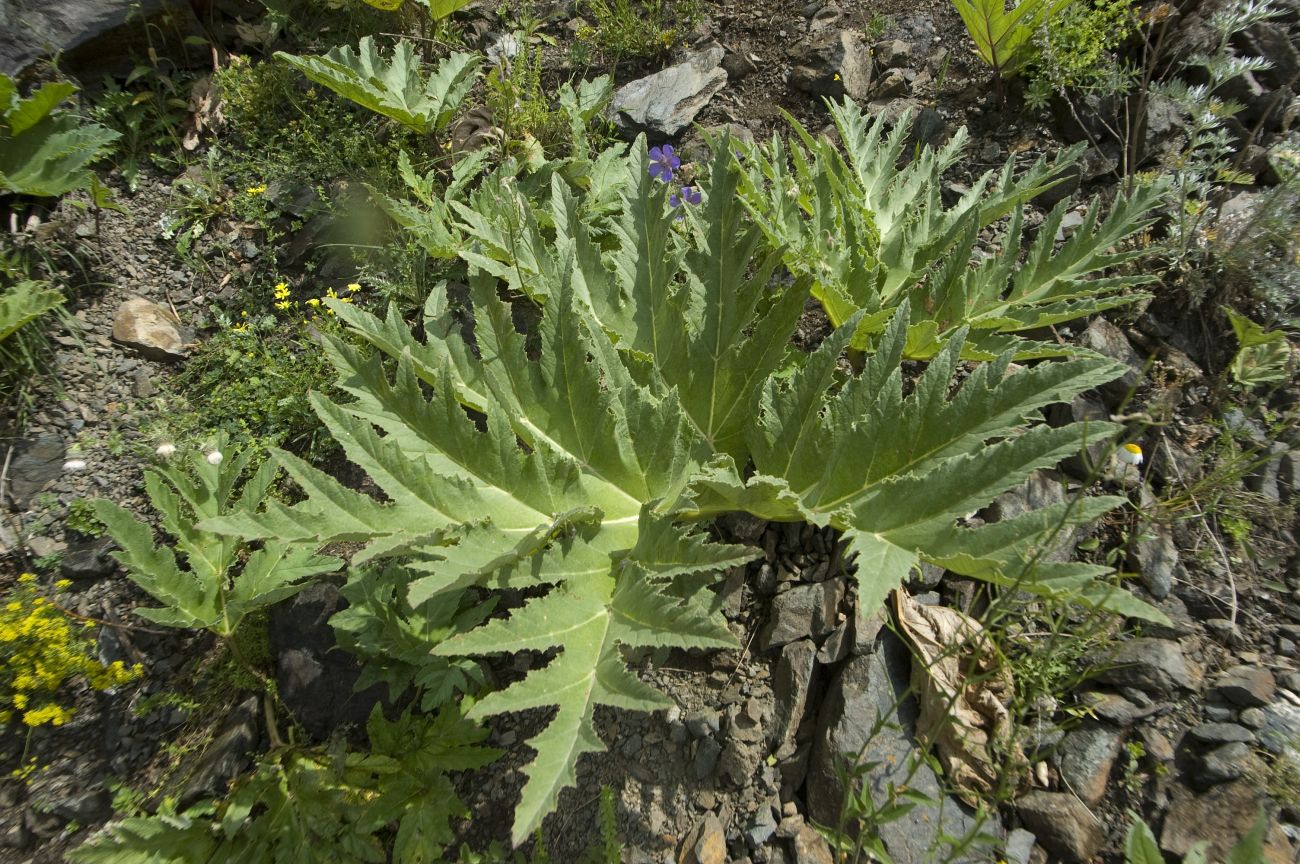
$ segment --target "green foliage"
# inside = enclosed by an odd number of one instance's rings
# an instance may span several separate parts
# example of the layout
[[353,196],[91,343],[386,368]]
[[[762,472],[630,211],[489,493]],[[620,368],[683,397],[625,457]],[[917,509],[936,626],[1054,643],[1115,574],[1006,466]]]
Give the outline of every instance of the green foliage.
[[[1152,831],[1136,813],[1130,813],[1130,826],[1126,835],[1124,848],[1126,864],[1164,864],[1165,859]],[[1263,847],[1269,822],[1266,812],[1261,811],[1251,828],[1228,852],[1223,864],[1254,864],[1263,860]],[[1199,841],[1183,856],[1183,864],[1208,864],[1207,850],[1210,845],[1208,841]]]
[[254,772],[236,780],[224,800],[200,803],[180,814],[166,807],[154,815],[121,819],[68,856],[76,864],[190,864],[195,861],[273,862],[277,864],[310,864],[322,860],[424,864],[440,861],[452,834],[450,820],[469,815],[450,781],[449,772],[476,769],[492,762],[500,752],[478,745],[487,733],[449,708],[432,717],[406,713],[393,722],[386,721],[378,705],[366,725],[372,752],[366,753],[330,748],[282,748],[265,755]]
[[44,314],[61,306],[64,299],[60,292],[49,287],[47,283],[29,280],[23,280],[0,292],[0,343],[21,328]]
[[64,525],[66,530],[91,537],[101,536],[104,532],[104,527],[94,514],[94,506],[90,499],[78,498],[69,503]]
[[[145,489],[174,545],[155,546],[152,528],[118,505],[105,499],[94,500],[94,512],[121,548],[112,556],[127,569],[128,577],[164,606],[135,609],[141,617],[164,626],[205,628],[223,637],[232,637],[246,614],[298,593],[305,578],[336,569],[341,561],[318,555],[301,543],[270,541],[254,551],[231,537],[222,537],[195,527],[201,520],[256,511],[267,496],[278,469],[268,461],[235,491],[253,454],[250,450],[224,452],[225,436],[218,436],[212,450],[191,453],[189,472],[178,465],[164,463],[146,472]],[[177,549],[189,566],[182,570],[177,561]]]
[[200,439],[217,430],[241,446],[279,446],[316,457],[329,452],[329,442],[320,433],[320,423],[303,396],[311,390],[328,388],[331,366],[320,352],[310,331],[329,326],[313,318],[314,324],[303,321],[296,313],[284,312],[278,318],[269,314],[252,315],[237,325],[224,327],[205,341],[187,362],[182,373],[166,385],[172,396],[171,410],[165,415],[166,437],[172,440]]
[[360,690],[379,682],[388,685],[391,697],[396,700],[412,686],[420,693],[420,709],[430,712],[447,703],[456,692],[473,693],[486,682],[479,664],[470,659],[431,655],[429,646],[481,624],[495,605],[493,601],[477,603],[452,593],[438,594],[413,607],[406,595],[407,579],[399,567],[390,566],[382,568],[359,568],[353,571],[341,592],[350,605],[330,619],[340,646],[362,659],[364,664],[355,688]]
[[372,357],[335,338],[327,346],[351,403],[311,400],[329,430],[385,494],[383,501],[352,491],[289,453],[276,453],[307,499],[206,519],[202,529],[293,543],[355,542],[354,569],[386,558],[401,561],[381,578],[378,607],[404,590],[412,611],[435,597],[479,620],[467,589],[529,589],[521,607],[448,637],[433,632],[426,647],[439,658],[560,649],[546,665],[474,705],[470,718],[553,705],[557,713],[529,745],[537,751],[515,817],[514,842],[526,840],[574,778],[577,757],[603,748],[592,722],[597,704],[650,711],[669,703],[626,669],[623,648],[718,648],[736,644],[706,587],[720,570],[749,562],[759,550],[713,542],[690,524],[730,511],[839,527],[858,556],[859,601],[872,608],[922,560],[989,581],[1147,618],[1161,615],[1100,578],[1108,569],[1078,564],[1026,564],[1037,538],[1057,525],[1087,521],[1121,502],[1108,498],[1055,507],[980,529],[959,528],[955,521],[1083,445],[1086,435],[1113,435],[1111,425],[1034,426],[1040,408],[1110,379],[1121,370],[1108,361],[1087,357],[1010,373],[1010,352],[979,368],[949,395],[966,332],[957,332],[905,398],[901,368],[909,314],[904,300],[860,374],[846,377],[839,360],[862,319],[856,315],[791,373],[786,346],[807,297],[807,278],[786,285],[773,277],[782,260],[737,200],[740,177],[725,141],[701,190],[705,201],[679,222],[666,202],[666,187],[650,179],[643,141],[631,158],[619,208],[598,246],[571,191],[559,176],[552,176],[553,240],[525,231],[515,244],[531,255],[533,295],[547,298],[537,325],[522,335],[497,289],[510,283],[510,267],[469,248],[472,332],[438,292],[428,298],[424,342],[415,339],[394,309],[385,320],[341,303],[333,310],[380,354]]
[[595,19],[595,26],[580,25],[576,35],[579,42],[592,44],[601,56],[616,63],[623,58],[656,58],[662,56],[674,46],[681,32],[679,23],[682,16],[674,15],[674,9],[662,0],[584,0],[581,8]]
[[0,192],[45,197],[55,197],[88,185],[90,176],[87,166],[105,155],[109,147],[118,137],[118,133],[94,123],[84,124],[72,113],[58,110],[60,104],[76,92],[75,86],[65,82],[45,83],[29,97],[20,99],[16,82],[7,75],[0,74]]
[[1036,107],[1044,108],[1051,93],[1068,90],[1098,93],[1107,95],[1127,93],[1134,85],[1135,71],[1117,56],[1116,51],[1138,26],[1138,17],[1132,0],[1084,0],[1068,4],[1060,14],[1051,18],[1037,32],[1038,55],[1026,71],[1030,86],[1026,94],[1026,102]]
[[472,55],[458,52],[441,61],[433,73],[426,78],[423,74],[412,42],[404,39],[398,41],[390,60],[385,60],[371,37],[361,38],[357,51],[348,46],[336,47],[324,55],[302,57],[278,51],[275,57],[297,69],[314,82],[327,87],[345,98],[392,119],[421,134],[440,132],[448,127],[473,84],[477,74],[477,59]]
[[268,196],[295,194],[305,185],[320,190],[334,180],[362,180],[386,189],[398,185],[394,164],[401,146],[410,146],[417,135],[400,126],[388,137],[374,135],[374,115],[349,101],[329,98],[285,64],[232,62],[217,72],[213,79],[220,95],[225,120],[216,168],[225,181],[240,190],[280,184],[285,190],[268,189]]
[[139,188],[139,169],[144,162],[150,161],[162,167],[172,167],[182,151],[182,130],[188,110],[189,100],[182,83],[153,66],[137,65],[121,85],[113,78],[107,76],[90,112],[92,119],[119,134],[114,147],[117,165],[129,189],[134,192]]
[[[1090,277],[1142,256],[1142,250],[1111,251],[1150,223],[1159,188],[1140,188],[1132,196],[1119,198],[1104,219],[1096,198],[1070,238],[1057,248],[1054,238],[1068,207],[1064,201],[1051,211],[1022,257],[1023,204],[1057,183],[1082,150],[1073,147],[1050,163],[1040,159],[1017,178],[1010,158],[1000,172],[987,171],[951,208],[942,206],[939,178],[959,157],[967,137],[964,128],[940,149],[923,146],[906,167],[899,168],[911,121],[902,119],[887,136],[884,115],[871,121],[849,100],[830,106],[846,155],[824,138],[816,139],[791,118],[802,144],[785,145],[775,136],[770,145],[751,147],[742,161],[747,175],[739,191],[773,249],[783,249],[783,261],[792,273],[812,280],[812,292],[837,327],[859,310],[866,312],[855,348],[874,337],[904,300],[909,300],[911,318],[905,356],[922,359],[933,356],[962,327],[971,328],[965,341],[966,358],[989,359],[1011,347],[1020,359],[1062,355],[1070,349],[1026,339],[1021,333],[1127,304],[1148,296],[1128,290],[1151,279],[1139,274]],[[980,232],[1010,213],[1011,219],[994,256],[981,256],[977,246]]]
[[1243,110],[1243,105],[1222,95],[1223,88],[1244,73],[1270,69],[1273,63],[1261,57],[1239,57],[1231,44],[1234,36],[1250,27],[1284,14],[1266,1],[1235,0],[1214,11],[1207,21],[1210,33],[1218,38],[1213,48],[1184,59],[1183,65],[1205,83],[1191,84],[1179,76],[1152,86],[1152,93],[1171,102],[1184,119],[1179,140],[1162,155],[1162,167],[1171,180],[1166,201],[1172,217],[1170,228],[1173,263],[1184,266],[1196,255],[1202,227],[1211,212],[1211,200],[1219,185],[1252,183],[1253,178],[1234,167],[1236,146],[1225,122]]
[[1033,38],[1040,27],[1047,25],[1074,0],[1021,0],[1009,10],[1004,0],[952,0],[975,45],[975,52],[1001,80],[1017,75],[1037,54]]
[[1280,330],[1266,330],[1258,324],[1228,307],[1223,307],[1223,311],[1228,318],[1238,342],[1238,350],[1230,364],[1229,371],[1237,383],[1249,388],[1268,383],[1275,383],[1294,380],[1293,353],[1285,332]]

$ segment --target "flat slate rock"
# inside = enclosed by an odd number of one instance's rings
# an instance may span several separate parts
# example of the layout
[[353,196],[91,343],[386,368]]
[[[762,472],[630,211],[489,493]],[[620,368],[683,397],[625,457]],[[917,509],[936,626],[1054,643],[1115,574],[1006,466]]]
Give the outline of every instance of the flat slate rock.
[[673,137],[689,126],[714,95],[724,87],[729,77],[721,65],[725,49],[717,45],[692,54],[683,62],[623,86],[613,95],[612,110],[614,120],[622,133],[630,138],[642,132],[657,140]]

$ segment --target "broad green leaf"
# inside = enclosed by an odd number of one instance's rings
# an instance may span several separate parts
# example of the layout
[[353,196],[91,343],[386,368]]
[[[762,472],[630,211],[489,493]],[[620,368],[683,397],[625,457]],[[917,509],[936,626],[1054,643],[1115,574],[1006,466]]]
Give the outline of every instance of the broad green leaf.
[[1154,835],[1149,827],[1136,813],[1130,813],[1130,826],[1126,835],[1124,848],[1126,860],[1126,864],[1164,864],[1165,860]]
[[97,124],[80,125],[76,118],[66,113],[45,118],[16,136],[0,136],[0,191],[42,197],[56,197],[74,189],[86,187],[90,182],[89,164],[107,155],[109,146],[118,139],[119,133]]
[[22,281],[0,291],[0,343],[19,329],[42,315],[62,305],[64,299],[61,293],[38,281]]
[[275,57],[297,69],[311,80],[368,109],[377,112],[421,133],[439,132],[447,128],[475,81],[478,62],[474,55],[456,52],[440,62],[431,76],[424,77],[413,42],[400,38],[389,60],[383,57],[371,36],[361,38],[357,49],[347,46],[338,46],[323,55],[299,56],[277,51]]
[[8,126],[8,136],[14,137],[22,134],[50,115],[58,105],[77,91],[77,86],[67,82],[49,82],[44,84],[29,97],[18,101],[15,107],[3,113],[3,123]]

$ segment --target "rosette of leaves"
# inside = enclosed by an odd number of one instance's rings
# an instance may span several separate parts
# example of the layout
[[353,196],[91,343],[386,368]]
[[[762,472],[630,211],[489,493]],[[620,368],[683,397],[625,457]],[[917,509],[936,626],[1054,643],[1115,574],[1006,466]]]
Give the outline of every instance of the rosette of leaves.
[[90,164],[106,155],[110,146],[120,134],[96,123],[83,124],[73,113],[59,110],[59,106],[77,91],[76,85],[65,82],[52,82],[43,85],[27,98],[20,98],[16,81],[0,73],[0,193],[11,193],[43,197],[55,197],[91,184]]
[[312,397],[325,425],[384,492],[384,501],[354,492],[287,452],[276,457],[306,493],[302,503],[207,520],[205,529],[296,542],[359,544],[353,566],[393,558],[411,608],[448,595],[469,609],[482,590],[504,590],[520,604],[470,629],[428,640],[431,653],[444,657],[558,651],[553,659],[472,707],[469,717],[555,707],[554,717],[528,744],[536,751],[515,817],[513,839],[523,841],[574,781],[577,757],[603,748],[592,720],[597,705],[649,711],[672,703],[627,670],[625,648],[711,648],[737,645],[707,587],[721,570],[746,564],[760,550],[715,542],[699,525],[724,512],[747,511],[765,518],[834,525],[851,537],[862,603],[877,604],[921,561],[1050,596],[1157,618],[1159,614],[1103,579],[1105,567],[1032,563],[1035,545],[1054,527],[1086,521],[1122,502],[1114,498],[1091,499],[977,529],[958,527],[961,518],[1114,426],[1038,426],[1038,409],[1117,376],[1120,366],[1091,356],[1011,372],[1009,352],[977,370],[953,394],[952,382],[965,333],[956,334],[907,396],[901,364],[909,317],[905,299],[860,375],[839,361],[862,317],[847,320],[812,356],[794,356],[788,346],[807,297],[808,281],[773,278],[783,253],[769,248],[737,198],[739,175],[725,141],[701,187],[704,202],[677,221],[666,202],[667,188],[650,180],[643,141],[631,157],[637,184],[626,191],[621,215],[605,242],[594,244],[568,188],[554,187],[555,239],[536,250],[546,302],[533,326],[497,293],[506,283],[484,268],[471,274],[472,309],[456,311],[437,292],[429,298],[421,339],[391,309],[386,320],[340,303],[332,308],[375,353],[332,339],[329,349],[351,403]]
[[[1149,296],[1132,290],[1154,278],[1140,273],[1094,277],[1145,254],[1142,250],[1114,251],[1117,244],[1149,225],[1161,190],[1144,187],[1114,203],[1105,218],[1095,198],[1069,240],[1058,246],[1055,239],[1068,208],[1064,200],[1046,216],[1033,242],[1022,249],[1023,205],[1058,182],[1082,150],[1075,146],[1050,162],[1041,158],[1017,177],[1012,158],[998,172],[987,171],[950,207],[942,202],[941,177],[957,161],[968,137],[963,127],[941,149],[921,145],[905,167],[899,168],[910,131],[911,117],[904,117],[888,133],[884,114],[870,121],[852,100],[829,104],[844,152],[789,119],[800,142],[787,145],[775,137],[769,145],[746,147],[741,194],[772,248],[784,249],[783,262],[794,273],[811,279],[813,294],[837,327],[859,310],[866,312],[855,348],[868,343],[905,299],[909,301],[910,324],[905,355],[918,360],[931,357],[963,327],[966,359],[989,359],[1011,348],[1019,359],[1065,355],[1071,349],[1030,340],[1024,333],[1119,306]],[[980,233],[1008,214],[1012,218],[987,255],[979,250]]]
[[431,75],[425,76],[412,41],[399,39],[389,60],[384,58],[371,36],[361,38],[357,49],[339,45],[323,55],[299,56],[280,51],[273,56],[297,69],[313,82],[324,86],[344,97],[422,134],[441,132],[448,127],[475,82],[479,60],[472,54],[456,52],[441,60]]
[[323,860],[423,864],[440,861],[453,836],[450,820],[470,815],[454,789],[449,773],[483,767],[498,757],[498,750],[478,745],[488,733],[450,707],[435,715],[404,714],[390,723],[377,705],[367,724],[370,753],[319,748],[281,748],[264,755],[253,772],[235,780],[226,798],[199,803],[179,814],[165,805],[157,814],[119,820],[68,856],[79,864],[191,864],[198,861],[313,863]]

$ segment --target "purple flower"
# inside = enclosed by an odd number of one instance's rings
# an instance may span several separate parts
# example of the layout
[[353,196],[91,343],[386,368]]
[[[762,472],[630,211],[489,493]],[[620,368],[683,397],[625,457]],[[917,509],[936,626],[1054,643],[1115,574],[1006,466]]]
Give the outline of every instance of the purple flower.
[[676,193],[671,194],[669,198],[670,207],[678,207],[684,204],[691,206],[699,205],[702,201],[702,194],[696,187],[690,186],[682,187],[680,195]]
[[682,161],[674,154],[674,148],[670,145],[664,145],[662,148],[658,147],[650,148],[649,157],[651,163],[649,167],[649,173],[652,178],[666,183],[672,180],[676,169],[680,167]]

